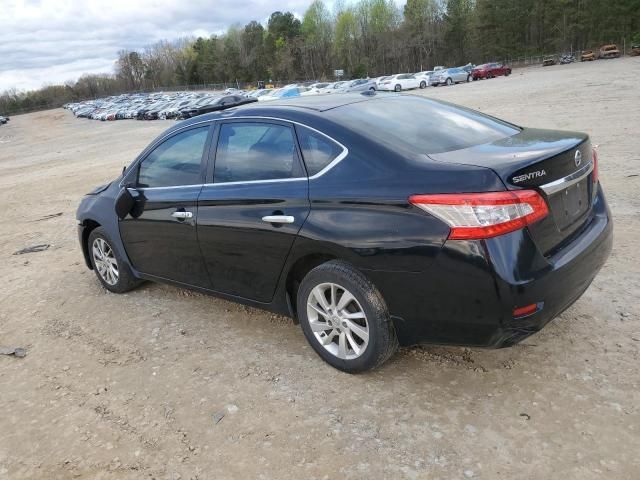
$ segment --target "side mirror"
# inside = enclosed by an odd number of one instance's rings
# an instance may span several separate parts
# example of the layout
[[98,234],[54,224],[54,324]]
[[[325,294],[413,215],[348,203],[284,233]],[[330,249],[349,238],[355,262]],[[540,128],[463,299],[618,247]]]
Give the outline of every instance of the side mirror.
[[115,204],[115,211],[119,219],[119,220],[123,220],[133,209],[135,205],[135,200],[129,189],[125,186],[119,194],[116,199]]

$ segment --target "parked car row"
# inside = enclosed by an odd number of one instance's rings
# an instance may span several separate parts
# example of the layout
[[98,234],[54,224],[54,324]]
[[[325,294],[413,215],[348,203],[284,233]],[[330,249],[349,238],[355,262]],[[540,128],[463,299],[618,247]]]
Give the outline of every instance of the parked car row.
[[161,119],[184,119],[210,112],[257,101],[257,99],[249,96],[238,90],[237,93],[229,91],[220,94],[185,92],[163,93],[146,93],[126,94],[99,99],[67,104],[63,107],[69,109],[78,117],[106,121],[125,119],[152,120]]
[[505,64],[499,63],[489,63],[477,66],[470,64],[460,67],[446,68],[442,66],[437,66],[432,70],[413,73],[407,73],[378,77],[376,80],[378,90],[398,92],[418,88],[423,89],[429,86],[452,85],[459,83],[468,82],[475,80],[491,78],[502,75],[507,76],[511,74],[511,68]]
[[105,98],[72,103],[63,105],[78,117],[107,121],[125,119],[152,120],[161,119],[187,119],[201,114],[258,101],[262,102],[295,97],[328,94],[338,94],[358,92],[392,91],[397,92],[431,86],[447,85],[511,74],[511,68],[499,62],[476,66],[469,64],[463,67],[447,68],[438,65],[434,70],[412,73],[403,73],[373,78],[363,78],[345,81],[329,82],[320,82],[309,84],[291,84],[278,88],[264,88],[252,90],[244,90],[229,88],[220,93],[200,92],[145,93],[124,94]]
[[266,88],[246,91],[234,88],[229,88],[219,93],[189,92],[124,94],[105,98],[65,104],[63,107],[71,111],[78,117],[106,121],[125,119],[149,120],[184,119],[210,112],[257,101],[265,101],[302,96],[337,93],[360,92],[370,90],[375,91],[379,87],[374,79],[356,79],[348,81],[314,83],[310,85],[290,84],[280,88]]
[[269,89],[257,90],[246,94],[256,98],[260,101],[267,101],[284,98],[325,94],[360,92],[369,90],[374,91],[378,90],[378,85],[375,79],[363,78],[348,81],[326,82],[319,82],[308,85],[290,84],[278,89]]
[[[616,44],[603,45],[600,49],[596,50],[591,49],[583,50],[580,54],[580,62],[593,61],[599,59],[620,58],[621,53]],[[562,54],[559,59],[556,55],[548,55],[543,58],[543,66],[550,66],[558,64],[567,64],[572,63],[577,60],[573,54]]]

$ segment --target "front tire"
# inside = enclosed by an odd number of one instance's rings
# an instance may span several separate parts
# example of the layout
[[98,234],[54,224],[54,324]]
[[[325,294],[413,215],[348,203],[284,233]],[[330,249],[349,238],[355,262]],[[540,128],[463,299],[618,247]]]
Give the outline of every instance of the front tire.
[[466,79],[467,83],[468,83],[472,81],[472,77],[473,76],[469,75],[467,77],[467,81]]
[[393,324],[385,303],[379,291],[365,276],[348,263],[341,261],[331,261],[320,265],[309,272],[302,281],[297,296],[297,313],[305,336],[312,347],[321,358],[335,368],[350,373],[357,373],[373,369],[384,363],[399,347]]
[[446,80],[446,84],[447,86],[451,86],[453,83],[452,79],[451,78],[447,78]]
[[425,86],[427,86],[425,81],[421,81],[420,84],[420,89],[423,89],[427,87]]
[[400,84],[396,84],[398,85],[395,85],[394,90],[395,92],[399,92],[403,89],[402,88]]
[[104,288],[114,293],[124,293],[133,289],[142,282],[133,276],[127,263],[122,259],[113,246],[113,243],[103,227],[98,227],[91,231],[88,240],[88,249],[93,269],[100,282]]

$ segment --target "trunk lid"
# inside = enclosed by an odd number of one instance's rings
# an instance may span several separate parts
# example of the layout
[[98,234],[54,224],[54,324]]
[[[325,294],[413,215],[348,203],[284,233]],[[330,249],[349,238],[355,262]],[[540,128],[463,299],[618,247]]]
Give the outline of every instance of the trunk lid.
[[593,165],[592,152],[589,137],[581,133],[533,129],[523,129],[520,133],[497,141],[459,150],[429,155],[433,159],[441,162],[474,165],[492,169],[510,191],[524,188],[537,190],[546,200],[550,213],[546,218],[528,227],[534,240],[545,255],[551,255],[572,239],[586,223],[590,213],[595,191],[593,180]]

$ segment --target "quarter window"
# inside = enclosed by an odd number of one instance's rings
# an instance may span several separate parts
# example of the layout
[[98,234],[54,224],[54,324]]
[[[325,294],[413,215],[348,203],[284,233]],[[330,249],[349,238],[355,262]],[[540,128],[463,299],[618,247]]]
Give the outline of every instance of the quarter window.
[[202,156],[208,133],[209,126],[189,130],[171,137],[153,150],[142,162],[139,170],[138,183],[139,187],[160,187],[201,184],[201,168]]
[[215,165],[215,183],[283,179],[303,177],[304,173],[299,162],[292,129],[287,126],[265,123],[234,123],[223,124],[220,129]]
[[309,128],[296,126],[301,149],[308,175],[312,176],[318,173],[325,168],[342,153],[343,148],[335,142],[325,136],[311,130]]

